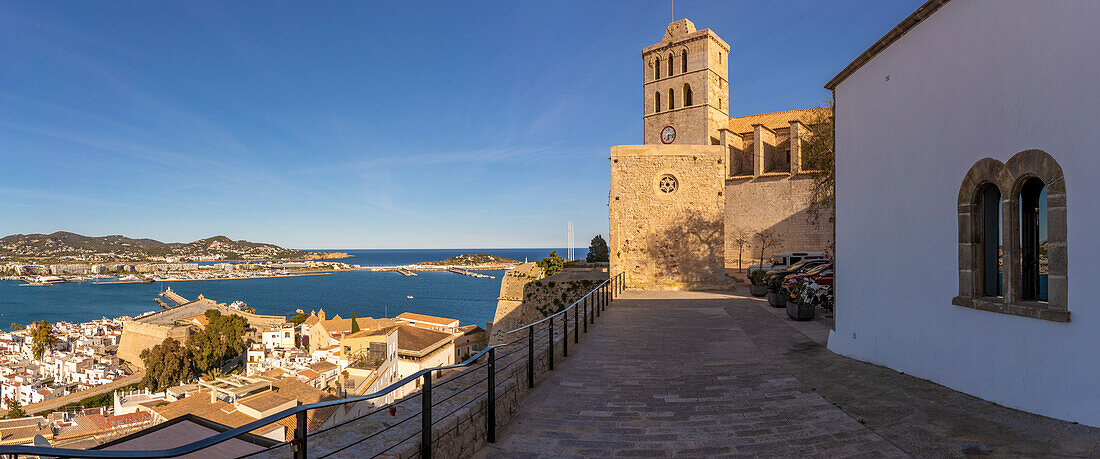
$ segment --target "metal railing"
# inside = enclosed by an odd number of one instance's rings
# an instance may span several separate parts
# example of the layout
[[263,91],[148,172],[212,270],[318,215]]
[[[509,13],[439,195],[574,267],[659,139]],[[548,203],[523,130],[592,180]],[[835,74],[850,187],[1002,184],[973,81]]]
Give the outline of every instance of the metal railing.
[[[168,449],[132,451],[128,450],[91,450],[30,446],[0,446],[0,457],[13,459],[24,456],[83,458],[168,458],[193,453],[248,434],[257,429],[274,424],[291,416],[295,416],[296,422],[292,440],[285,441],[241,457],[273,452],[277,449],[289,446],[295,458],[307,458],[309,450],[309,437],[352,423],[388,409],[394,414],[394,407],[419,395],[421,399],[420,412],[324,455],[331,455],[358,444],[414,418],[420,416],[420,457],[431,458],[433,447],[433,426],[441,421],[433,421],[433,408],[450,398],[481,383],[486,382],[486,441],[494,444],[496,440],[496,402],[497,350],[519,343],[523,338],[517,338],[507,343],[490,346],[458,364],[421,370],[371,394],[297,406],[246,424],[188,444]],[[526,330],[527,369],[527,388],[534,388],[536,343],[536,329],[545,328],[547,340],[546,345],[547,367],[549,372],[554,369],[555,345],[555,321],[562,320],[562,356],[568,358],[569,332],[569,313],[573,313],[573,342],[579,343],[581,330],[586,334],[590,324],[594,324],[601,313],[625,288],[623,272],[603,282],[564,309],[541,320],[507,332],[504,336],[511,336]],[[379,407],[365,414],[315,432],[307,432],[307,412],[324,408],[346,406],[383,397],[419,379],[421,380],[421,390],[402,399]],[[487,368],[487,377],[434,404],[432,398],[433,386],[432,373],[456,369],[467,369],[471,370],[441,383],[445,384],[481,368]],[[413,438],[415,434],[394,443],[379,453],[383,453]],[[474,398],[443,417],[450,416],[478,398]],[[484,357],[487,363],[474,367]],[[513,350],[504,355],[509,356],[520,350]]]

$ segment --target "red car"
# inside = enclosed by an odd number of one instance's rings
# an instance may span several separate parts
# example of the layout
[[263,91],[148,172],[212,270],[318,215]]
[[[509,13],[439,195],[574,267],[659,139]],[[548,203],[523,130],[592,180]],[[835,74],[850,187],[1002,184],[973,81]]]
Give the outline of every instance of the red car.
[[833,282],[833,263],[827,263],[812,269],[806,273],[788,276],[783,281],[783,286],[787,292],[793,293],[797,285],[804,282],[813,281],[821,285],[825,285],[832,286]]

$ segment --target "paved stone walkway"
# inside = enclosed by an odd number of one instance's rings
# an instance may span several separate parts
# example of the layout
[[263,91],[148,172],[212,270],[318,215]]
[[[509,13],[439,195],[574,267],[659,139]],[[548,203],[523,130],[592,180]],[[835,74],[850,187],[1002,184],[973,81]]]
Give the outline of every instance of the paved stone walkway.
[[626,292],[603,316],[581,345],[528,395],[518,415],[498,432],[498,442],[480,451],[480,457],[588,456],[888,456],[943,457],[988,454],[1003,456],[1037,455],[1088,456],[1100,454],[1100,431],[1008,409],[888,369],[837,356],[821,346],[826,330],[818,323],[794,323],[759,299],[721,293],[679,292]]

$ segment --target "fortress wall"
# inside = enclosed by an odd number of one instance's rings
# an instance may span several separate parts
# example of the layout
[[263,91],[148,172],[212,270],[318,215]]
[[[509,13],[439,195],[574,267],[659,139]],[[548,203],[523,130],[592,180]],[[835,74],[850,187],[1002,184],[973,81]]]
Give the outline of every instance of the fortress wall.
[[118,357],[128,362],[135,368],[145,369],[140,357],[141,352],[161,343],[168,337],[179,340],[182,344],[190,335],[190,327],[169,326],[131,321],[126,321],[123,326],[123,330],[118,351]]
[[506,332],[540,320],[563,309],[579,299],[600,283],[609,278],[605,271],[581,270],[567,270],[549,277],[541,278],[543,272],[532,263],[526,263],[506,273],[502,280],[501,295],[490,332],[490,344],[498,344],[522,337],[523,336],[507,336]]
[[739,246],[735,241],[743,230],[750,242],[744,246],[741,254],[743,267],[759,262],[760,253],[759,242],[753,233],[765,229],[772,229],[782,237],[782,244],[766,249],[766,258],[778,253],[793,251],[823,251],[832,255],[834,245],[832,222],[834,216],[833,209],[824,210],[816,218],[807,211],[814,179],[809,175],[764,176],[750,179],[726,180],[725,225],[725,267],[737,269]]

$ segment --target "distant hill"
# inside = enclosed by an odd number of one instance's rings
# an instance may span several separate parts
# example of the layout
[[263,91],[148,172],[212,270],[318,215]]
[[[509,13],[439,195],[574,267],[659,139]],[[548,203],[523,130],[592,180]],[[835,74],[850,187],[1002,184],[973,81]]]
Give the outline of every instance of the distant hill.
[[258,243],[241,240],[235,241],[225,236],[215,236],[188,243],[166,243],[151,239],[134,239],[119,235],[93,237],[60,231],[50,234],[17,234],[0,238],[0,259],[35,261],[81,262],[136,261],[159,261],[167,259],[176,259],[180,261],[219,260],[319,259],[319,255],[299,250],[283,248],[272,244]]
[[448,258],[440,261],[429,261],[416,263],[420,265],[446,265],[460,266],[491,265],[517,264],[520,262],[513,259],[486,254],[463,254],[457,256]]

